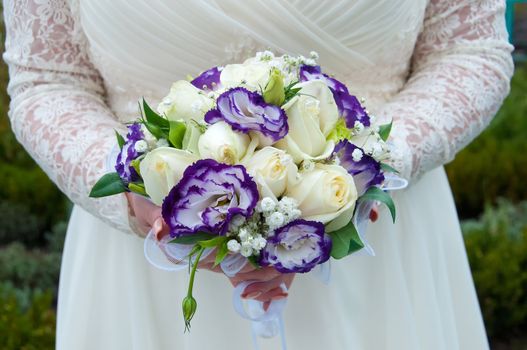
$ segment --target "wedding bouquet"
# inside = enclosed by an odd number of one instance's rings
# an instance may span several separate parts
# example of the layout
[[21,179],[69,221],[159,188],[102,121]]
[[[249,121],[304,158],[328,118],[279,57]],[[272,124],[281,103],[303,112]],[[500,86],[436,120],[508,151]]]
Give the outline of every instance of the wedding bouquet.
[[115,171],[102,177],[92,189],[91,197],[100,197],[130,191],[146,197],[162,208],[162,214],[171,234],[158,243],[175,263],[187,259],[191,268],[189,292],[182,305],[187,329],[196,310],[196,301],[191,294],[198,261],[206,254],[215,253],[215,263],[233,276],[247,261],[256,267],[271,266],[281,273],[305,273],[333,258],[340,259],[365,247],[365,242],[358,227],[367,221],[373,202],[385,203],[395,221],[395,207],[386,187],[395,170],[383,162],[389,159],[390,151],[386,142],[392,124],[377,125],[357,97],[353,96],[342,82],[323,72],[316,62],[318,55],[313,51],[309,57],[276,56],[267,50],[242,63],[211,68],[194,79],[177,81],[155,111],[143,100],[140,106],[141,118],[128,126],[128,135],[116,135],[120,150],[116,158]]

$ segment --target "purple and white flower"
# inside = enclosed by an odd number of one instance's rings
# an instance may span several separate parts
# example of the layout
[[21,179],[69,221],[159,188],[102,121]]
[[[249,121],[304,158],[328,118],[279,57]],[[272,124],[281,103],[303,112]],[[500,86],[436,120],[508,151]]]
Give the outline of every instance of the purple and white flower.
[[322,73],[320,66],[316,66],[302,65],[299,69],[299,78],[301,82],[316,80],[321,80],[326,83],[327,86],[331,89],[333,93],[338,92],[343,92],[348,93],[348,89],[343,83],[338,80],[331,77],[326,74]]
[[347,140],[341,140],[336,146],[334,150],[334,156],[337,156],[340,162],[339,164],[349,172],[353,177],[357,191],[359,196],[365,193],[367,189],[375,185],[379,185],[385,180],[379,162],[369,155],[364,152],[361,148],[353,144]]
[[263,266],[272,266],[278,271],[284,273],[303,273],[308,272],[313,269],[316,265],[323,263],[329,259],[332,243],[330,238],[325,232],[324,225],[319,222],[299,219],[291,222],[280,228],[275,231],[273,236],[268,238],[266,247],[262,251],[260,263]]
[[299,70],[299,75],[300,81],[323,80],[332,91],[336,103],[338,107],[340,116],[343,117],[346,122],[346,126],[350,129],[354,127],[357,120],[365,126],[370,126],[370,118],[364,108],[356,97],[350,94],[345,84],[331,77],[326,74],[322,73],[320,66],[312,66],[302,65]]
[[352,95],[347,92],[338,91],[338,92],[333,91],[334,98],[336,103],[338,107],[340,116],[343,117],[346,122],[346,126],[351,129],[355,127],[357,121],[363,125],[367,127],[371,125],[370,118],[365,109],[361,104],[357,98],[357,97]]
[[170,233],[172,237],[202,232],[224,235],[229,228],[229,224],[237,214],[247,218],[253,214],[259,197],[257,186],[242,165],[228,165],[216,162],[210,158],[198,161],[186,169],[180,182],[173,188],[165,199],[162,206],[162,216],[170,228]]
[[191,84],[200,89],[207,90],[211,90],[213,91],[221,87],[220,79],[221,71],[219,67],[214,67],[210,69],[203,72],[197,77],[191,81]]
[[262,135],[268,142],[273,143],[283,138],[288,132],[287,118],[284,110],[275,105],[267,104],[261,95],[255,92],[250,91],[242,87],[238,87],[229,90],[220,95],[217,100],[217,108],[213,109],[206,113],[204,118],[206,122],[212,124],[219,121],[225,121],[235,130],[246,133],[254,131]]
[[128,132],[126,136],[126,141],[117,157],[116,162],[115,169],[124,183],[127,184],[139,180],[140,176],[131,164],[132,161],[144,153],[139,151],[143,148],[135,145],[144,141],[145,136],[141,129],[141,123],[135,123],[128,126]]

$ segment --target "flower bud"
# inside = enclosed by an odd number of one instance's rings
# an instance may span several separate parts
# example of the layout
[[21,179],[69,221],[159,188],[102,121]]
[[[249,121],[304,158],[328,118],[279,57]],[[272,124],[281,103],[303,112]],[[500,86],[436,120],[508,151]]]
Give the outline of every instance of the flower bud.
[[190,330],[190,323],[196,312],[197,306],[197,301],[191,296],[186,296],[183,300],[182,304],[182,308],[185,322],[185,328],[186,330]]
[[250,141],[249,136],[232,130],[228,124],[224,122],[216,122],[207,129],[204,134],[201,135],[198,142],[199,155],[203,158],[209,158],[225,164],[237,164],[245,154]]
[[228,250],[234,253],[238,253],[240,250],[241,246],[239,242],[234,239],[232,239],[228,241],[227,246]]
[[284,80],[281,72],[277,69],[273,68],[270,75],[269,80],[263,92],[263,97],[266,103],[277,105],[277,106],[281,106],[285,100],[284,84]]

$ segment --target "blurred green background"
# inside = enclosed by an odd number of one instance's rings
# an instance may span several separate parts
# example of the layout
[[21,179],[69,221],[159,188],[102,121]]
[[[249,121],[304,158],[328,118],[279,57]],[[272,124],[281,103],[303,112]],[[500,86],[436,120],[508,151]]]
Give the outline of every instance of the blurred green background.
[[[515,20],[511,25],[515,33],[518,60],[510,94],[488,129],[456,157],[447,169],[461,220],[465,242],[492,349],[527,349],[527,105],[527,64],[521,62],[527,46],[527,5],[516,5]],[[16,141],[10,129],[7,113],[9,100],[5,92],[8,79],[6,67],[2,62],[0,69],[0,210],[2,216],[0,223],[0,349],[54,349],[55,310],[61,254],[70,204]]]

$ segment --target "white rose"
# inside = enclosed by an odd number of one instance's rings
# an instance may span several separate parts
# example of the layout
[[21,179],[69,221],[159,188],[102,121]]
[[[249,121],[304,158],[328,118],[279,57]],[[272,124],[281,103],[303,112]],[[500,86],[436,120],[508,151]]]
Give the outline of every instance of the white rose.
[[[299,183],[286,192],[286,196],[294,198],[298,203],[298,208],[301,210],[303,219],[310,220],[319,221],[325,224],[330,223],[327,228],[328,232],[333,231],[346,225],[351,218],[357,198],[357,192],[353,178],[343,167],[336,165],[317,164],[314,170],[309,172],[303,173]],[[347,220],[340,220],[342,215]],[[336,222],[329,223],[333,220]]]
[[262,197],[269,197],[272,193],[277,199],[286,191],[287,187],[295,184],[298,170],[291,157],[285,151],[269,146],[256,151],[244,164],[248,172],[255,180],[259,186]]
[[333,150],[334,146],[334,142],[326,139],[329,134],[336,124],[338,119],[338,109],[330,89],[321,81],[316,80],[297,84],[301,89],[297,95],[282,107],[288,116],[289,132],[285,137],[276,144],[276,147],[284,149],[293,156],[296,163],[298,163],[304,159],[312,159],[314,160],[327,158]]
[[197,121],[202,121],[206,112],[214,107],[214,100],[205,93],[187,81],[181,80],[173,84],[168,95],[162,100],[157,109],[160,114],[165,114],[169,120],[188,120],[193,119]]
[[243,86],[253,91],[260,91],[264,89],[269,79],[271,68],[266,62],[247,62],[242,64],[233,64],[225,66],[221,73],[220,78],[221,84],[223,88],[228,88],[240,86]]
[[210,125],[206,131],[200,137],[198,141],[198,147],[199,153],[202,158],[210,158],[222,163],[231,164],[235,164],[239,162],[245,154],[250,142],[250,137],[245,134],[239,132],[233,131],[231,127],[225,122],[217,122],[217,123]]
[[199,158],[186,151],[181,150],[169,147],[160,147],[146,154],[145,158],[140,163],[140,170],[144,183],[146,192],[156,205],[161,205],[164,199],[169,192],[181,179],[185,169]]

